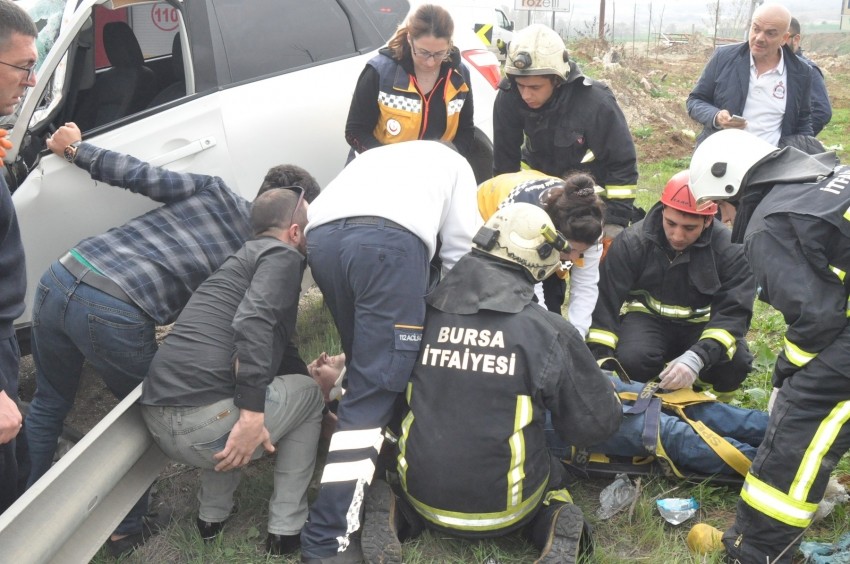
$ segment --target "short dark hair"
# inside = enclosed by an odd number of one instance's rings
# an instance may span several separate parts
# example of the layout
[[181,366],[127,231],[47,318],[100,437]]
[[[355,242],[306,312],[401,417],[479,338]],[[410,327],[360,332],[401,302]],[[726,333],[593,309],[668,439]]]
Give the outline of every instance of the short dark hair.
[[296,165],[289,164],[275,166],[269,169],[258,192],[258,196],[269,190],[277,188],[282,188],[290,186],[299,186],[304,189],[305,200],[310,204],[319,195],[321,190],[315,178],[306,170]]
[[36,26],[26,11],[15,3],[9,0],[0,0],[0,50],[5,49],[7,43],[11,38],[14,33],[35,38],[38,36],[38,31]]
[[796,17],[792,17],[789,25],[789,29],[791,36],[799,35],[801,32],[801,27],[799,22]]
[[283,188],[272,188],[257,196],[251,207],[251,223],[253,235],[257,236],[271,229],[287,230],[290,226],[290,217],[292,222],[304,226],[306,222],[306,213],[296,211],[293,216],[293,209],[299,202],[299,192]]

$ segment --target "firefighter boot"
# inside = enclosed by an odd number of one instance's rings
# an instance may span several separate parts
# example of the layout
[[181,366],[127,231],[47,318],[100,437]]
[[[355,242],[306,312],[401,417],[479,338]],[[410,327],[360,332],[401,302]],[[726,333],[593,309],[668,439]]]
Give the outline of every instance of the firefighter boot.
[[398,536],[398,510],[395,496],[389,484],[383,480],[375,480],[368,489],[365,500],[365,515],[361,538],[361,544],[365,561],[369,564],[402,564],[402,552],[401,543]]
[[560,503],[554,502],[549,505],[541,507],[531,524],[530,534],[533,544],[541,550],[540,556],[534,564],[572,564],[582,561],[593,551],[590,526],[586,522],[580,509],[572,503]]

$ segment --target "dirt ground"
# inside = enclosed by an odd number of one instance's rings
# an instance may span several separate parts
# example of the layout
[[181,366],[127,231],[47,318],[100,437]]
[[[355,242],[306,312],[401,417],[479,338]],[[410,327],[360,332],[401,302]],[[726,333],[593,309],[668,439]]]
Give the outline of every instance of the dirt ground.
[[[609,84],[614,92],[631,128],[641,162],[653,162],[669,158],[688,159],[693,150],[695,133],[700,131],[701,126],[689,119],[685,110],[685,99],[713,50],[708,44],[699,43],[649,51],[644,47],[619,46],[612,50],[591,41],[572,47],[571,56],[579,61],[586,74]],[[834,108],[850,107],[850,56],[833,54],[850,34],[827,34],[835,37],[813,36],[809,41],[807,54],[819,63],[824,72]],[[65,425],[84,434],[93,427],[117,402],[92,370],[85,369],[74,407]],[[35,386],[34,370],[31,355],[21,360],[21,397],[25,402],[31,399]],[[192,504],[194,493],[195,476],[188,472],[185,485],[173,484],[168,496],[185,496],[181,505]],[[161,336],[168,331],[164,327]]]

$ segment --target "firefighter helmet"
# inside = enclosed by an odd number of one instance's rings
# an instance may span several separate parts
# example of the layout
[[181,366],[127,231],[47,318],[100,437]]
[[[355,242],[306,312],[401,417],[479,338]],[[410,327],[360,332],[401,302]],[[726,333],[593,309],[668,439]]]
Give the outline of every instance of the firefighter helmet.
[[538,75],[557,75],[561,80],[565,78],[570,69],[568,54],[563,39],[553,29],[541,24],[533,24],[515,33],[507,49],[507,59],[505,65],[505,73],[509,75],[529,76]]
[[716,203],[711,200],[705,200],[700,204],[698,204],[689,185],[689,170],[683,170],[672,177],[667,183],[661,197],[661,202],[665,205],[674,209],[690,214],[712,216],[716,214],[718,207]]
[[532,204],[524,203],[514,203],[497,210],[487,221],[472,241],[480,251],[509,262],[519,265],[529,272],[533,279],[539,281],[545,279],[556,270],[560,263],[560,254],[546,239],[544,232],[557,233],[551,220],[544,210]]
[[711,135],[698,146],[692,158],[690,168],[691,189],[698,202],[709,200],[729,199],[736,200],[742,184],[750,170],[767,156],[779,150],[774,146],[750,133],[736,129],[724,129]]

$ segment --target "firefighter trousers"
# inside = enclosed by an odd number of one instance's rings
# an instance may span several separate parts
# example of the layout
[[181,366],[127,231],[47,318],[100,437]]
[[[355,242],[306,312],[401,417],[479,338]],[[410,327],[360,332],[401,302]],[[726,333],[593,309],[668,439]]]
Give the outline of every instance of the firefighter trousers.
[[[677,322],[640,312],[631,312],[624,315],[621,322],[615,355],[630,378],[640,382],[647,382],[658,376],[668,362],[680,356],[699,340],[706,324]],[[711,384],[716,392],[730,392],[738,389],[751,369],[752,357],[745,340],[739,338],[736,343],[736,350],[731,359],[727,357],[709,368],[702,370],[698,377],[701,381]]]
[[742,564],[764,564],[766,556],[771,563],[790,563],[806,527],[810,525],[818,504],[822,498],[831,472],[841,457],[850,447],[850,380],[848,372],[850,365],[850,326],[846,326],[834,341],[794,375],[784,381],[771,412],[765,439],[759,448],[741,492],[734,524],[722,537],[731,561],[736,559]]

